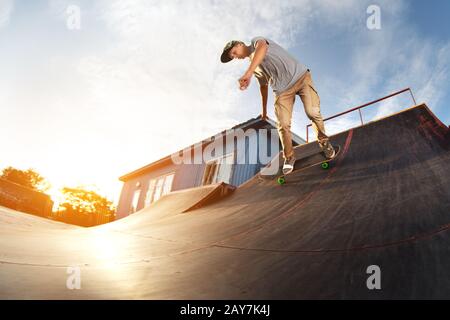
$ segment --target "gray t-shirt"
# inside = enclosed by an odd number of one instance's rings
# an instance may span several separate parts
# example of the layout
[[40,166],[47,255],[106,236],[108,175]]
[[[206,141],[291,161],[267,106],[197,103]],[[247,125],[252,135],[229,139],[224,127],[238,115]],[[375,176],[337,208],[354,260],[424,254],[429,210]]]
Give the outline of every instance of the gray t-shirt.
[[276,96],[293,86],[298,79],[307,71],[307,67],[299,62],[284,49],[272,40],[262,37],[256,37],[251,40],[250,51],[251,52],[250,59],[253,59],[256,42],[261,39],[266,40],[269,46],[265,57],[259,66],[255,70],[254,74],[261,85],[266,84],[270,84]]

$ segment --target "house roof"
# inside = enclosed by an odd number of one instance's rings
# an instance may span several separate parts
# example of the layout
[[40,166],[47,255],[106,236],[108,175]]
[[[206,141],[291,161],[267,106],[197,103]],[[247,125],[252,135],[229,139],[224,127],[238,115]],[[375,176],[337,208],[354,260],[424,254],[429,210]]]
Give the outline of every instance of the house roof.
[[[197,143],[191,145],[183,149],[192,148],[199,145],[199,144],[204,145],[213,141],[213,138],[219,135],[226,135],[229,130],[236,129],[245,129],[251,127],[257,127],[262,128],[268,126],[275,128],[277,127],[276,122],[268,118],[266,120],[262,120],[260,115],[258,117],[250,119],[244,122],[234,126],[230,129],[224,130],[213,136],[207,138]],[[133,171],[123,175],[118,179],[121,181],[126,181],[132,178],[154,169],[159,168],[172,162],[172,153],[169,155]],[[298,144],[303,144],[306,142],[304,139],[292,132],[291,131],[293,141]],[[176,154],[182,151],[181,149],[173,154]]]

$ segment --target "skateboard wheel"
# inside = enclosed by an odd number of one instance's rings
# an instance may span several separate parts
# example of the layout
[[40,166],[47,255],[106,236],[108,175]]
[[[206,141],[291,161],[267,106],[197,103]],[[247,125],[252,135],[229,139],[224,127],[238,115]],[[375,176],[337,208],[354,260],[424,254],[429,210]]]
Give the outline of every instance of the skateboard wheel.
[[277,183],[280,185],[284,184],[285,182],[285,178],[284,177],[280,177],[277,179]]
[[328,169],[329,167],[329,163],[327,162],[325,162],[321,164],[321,167],[324,169]]

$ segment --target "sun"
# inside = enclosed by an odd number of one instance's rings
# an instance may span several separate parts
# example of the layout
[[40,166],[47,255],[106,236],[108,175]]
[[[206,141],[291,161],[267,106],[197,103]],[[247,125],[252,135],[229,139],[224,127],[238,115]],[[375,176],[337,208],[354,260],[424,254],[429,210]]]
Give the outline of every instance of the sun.
[[63,194],[61,191],[62,187],[51,186],[51,188],[44,193],[48,194],[53,202],[53,211],[57,210],[59,208],[60,202],[61,204],[64,200],[65,199]]

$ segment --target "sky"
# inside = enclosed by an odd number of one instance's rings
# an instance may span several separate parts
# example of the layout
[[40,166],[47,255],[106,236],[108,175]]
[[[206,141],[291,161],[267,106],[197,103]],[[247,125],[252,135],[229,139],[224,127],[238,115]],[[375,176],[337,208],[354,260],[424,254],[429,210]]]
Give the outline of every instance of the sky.
[[[8,166],[24,170],[34,168],[52,184],[52,196],[63,186],[84,186],[93,188],[117,204],[122,186],[120,176],[260,114],[261,102],[257,82],[254,77],[248,90],[239,91],[237,81],[249,65],[248,59],[221,64],[220,55],[227,40],[241,40],[248,44],[254,36],[264,36],[283,46],[299,61],[309,67],[321,100],[321,113],[326,117],[408,87],[412,89],[418,104],[424,101],[445,124],[450,125],[449,91],[450,33],[450,1],[389,0],[381,1],[349,0],[230,1],[172,0],[153,1],[123,0],[35,0],[0,0],[0,170]],[[367,122],[414,105],[408,93],[364,109],[363,118]],[[331,134],[346,130],[358,124],[359,117],[356,113],[326,122],[326,130]],[[308,122],[299,98],[296,99],[291,129],[304,138]],[[368,21],[373,21],[373,12],[367,9],[374,5],[379,8],[379,29],[368,28]],[[274,120],[273,97],[270,93],[267,114]]]

